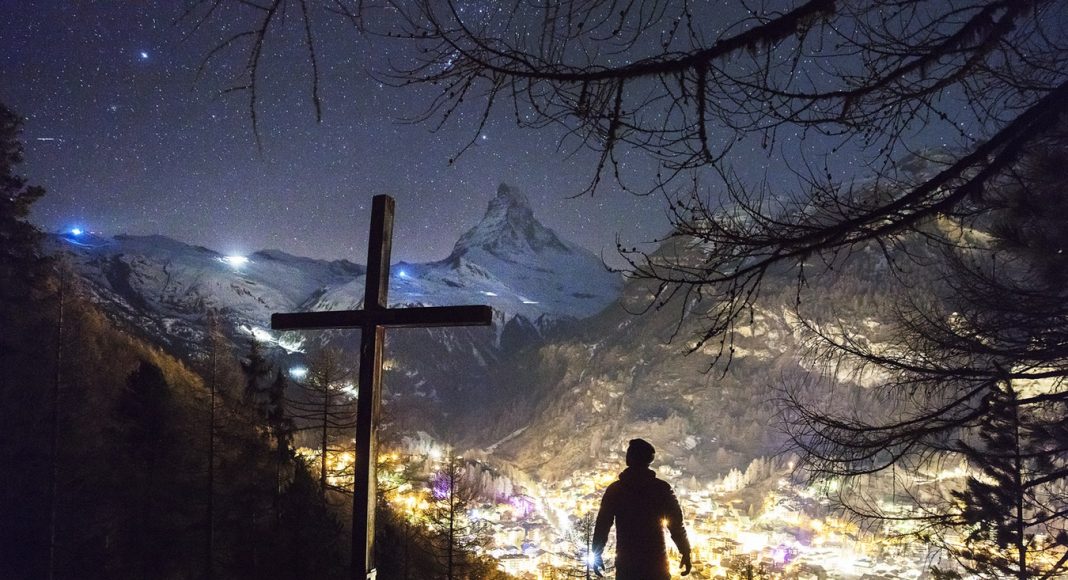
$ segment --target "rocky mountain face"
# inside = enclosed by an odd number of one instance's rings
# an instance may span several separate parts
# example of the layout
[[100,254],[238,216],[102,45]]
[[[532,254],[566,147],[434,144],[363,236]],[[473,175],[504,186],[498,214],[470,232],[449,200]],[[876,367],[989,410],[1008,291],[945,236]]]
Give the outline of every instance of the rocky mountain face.
[[[780,402],[784,385],[804,385],[814,400],[860,413],[877,413],[863,391],[882,380],[872,368],[858,368],[848,360],[813,355],[813,328],[829,331],[846,328],[855,339],[875,345],[887,345],[885,322],[893,317],[894,305],[906,279],[913,295],[935,300],[940,273],[931,267],[945,249],[918,235],[898,237],[885,247],[873,244],[839,255],[830,263],[815,261],[804,268],[804,288],[799,292],[798,270],[781,268],[767,272],[755,308],[738,319],[733,336],[717,337],[697,347],[716,305],[713,298],[679,292],[659,307],[654,301],[656,282],[629,279],[616,303],[569,329],[504,361],[496,374],[508,382],[495,388],[501,399],[487,406],[502,409],[500,417],[475,445],[484,445],[497,457],[550,481],[597,466],[602,461],[622,466],[621,452],[630,438],[647,438],[658,450],[658,462],[700,479],[720,478],[734,468],[744,471],[753,460],[784,452],[787,441]],[[655,253],[692,266],[703,262],[705,249],[694,239],[670,238]],[[982,239],[984,233],[934,221],[925,225],[932,237]],[[936,154],[903,161],[903,170],[919,177],[937,170]],[[894,195],[875,182],[857,188],[857,196]]]
[[[803,356],[807,345],[796,314],[796,272],[773,272],[751,317],[740,322],[733,337],[722,345],[731,362],[710,367],[721,346],[718,338],[690,352],[707,325],[706,315],[714,305],[710,300],[677,295],[660,308],[647,309],[656,286],[648,281],[628,281],[618,302],[583,323],[582,328],[531,349],[507,362],[500,374],[516,383],[507,392],[513,406],[493,434],[492,452],[522,469],[551,481],[594,466],[607,458],[622,466],[621,452],[630,438],[644,437],[657,447],[658,462],[700,479],[720,478],[732,469],[745,469],[754,459],[782,452],[786,440],[775,403],[783,384],[798,381],[824,381],[827,396],[851,405],[862,391],[866,376],[852,374],[848,368],[819,364]],[[886,301],[887,286],[878,284],[887,266],[882,254],[865,250],[823,276],[809,280],[811,294],[821,298],[801,303],[800,315],[811,321],[847,318],[875,339],[879,325],[859,314],[874,312],[874,305]],[[700,245],[676,239],[658,250],[685,259],[700,259]]]
[[[576,319],[586,318],[600,312],[605,307],[604,296],[609,292],[615,299],[622,283],[617,275],[607,272],[600,259],[587,250],[563,239],[535,219],[526,197],[516,188],[502,184],[480,223],[461,236],[450,255],[441,265],[455,271],[474,268],[493,273],[495,277],[508,282],[512,287],[503,286],[497,297],[506,299],[494,304],[495,309],[510,310],[517,300],[524,307],[539,306],[541,310]],[[520,293],[512,295],[509,305],[507,292],[516,290]],[[524,314],[527,319],[532,318],[535,310]]]

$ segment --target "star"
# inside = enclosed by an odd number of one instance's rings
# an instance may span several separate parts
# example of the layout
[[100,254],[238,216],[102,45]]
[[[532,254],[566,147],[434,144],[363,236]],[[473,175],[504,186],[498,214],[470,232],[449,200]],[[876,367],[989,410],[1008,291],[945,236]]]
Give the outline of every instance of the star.
[[140,51],[139,54],[141,60],[148,60],[149,58],[149,53],[146,51]]

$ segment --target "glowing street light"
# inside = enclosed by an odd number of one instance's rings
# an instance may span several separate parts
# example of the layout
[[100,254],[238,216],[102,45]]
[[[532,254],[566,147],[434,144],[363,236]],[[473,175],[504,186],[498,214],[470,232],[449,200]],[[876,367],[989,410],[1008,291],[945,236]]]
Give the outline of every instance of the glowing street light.
[[303,366],[294,366],[289,369],[289,373],[290,377],[297,380],[301,380],[305,378],[308,373],[308,369]]

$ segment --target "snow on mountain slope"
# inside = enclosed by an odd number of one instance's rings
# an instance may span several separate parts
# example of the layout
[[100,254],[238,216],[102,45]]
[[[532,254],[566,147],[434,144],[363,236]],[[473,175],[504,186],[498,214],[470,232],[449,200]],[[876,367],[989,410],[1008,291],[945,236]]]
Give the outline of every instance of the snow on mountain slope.
[[525,196],[515,188],[502,184],[481,221],[460,238],[449,257],[444,262],[455,272],[476,268],[493,273],[498,280],[506,284],[521,304],[539,303],[544,310],[578,318],[593,316],[611,303],[604,298],[618,296],[622,286],[621,276],[606,270],[600,258],[584,248],[559,238],[555,232],[536,220]]
[[105,238],[88,234],[51,237],[51,246],[55,252],[65,254],[76,272],[86,281],[90,292],[115,314],[161,343],[194,350],[203,333],[208,310],[216,310],[227,326],[249,333],[266,326],[272,312],[295,310],[315,293],[363,274],[364,268],[345,261],[330,262],[292,256],[276,250],[263,251],[246,256],[225,256],[207,248],[191,246],[162,236],[120,236]]
[[[449,305],[478,303],[492,305],[499,334],[506,324],[519,316],[537,328],[558,320],[586,318],[595,314],[610,304],[617,297],[622,285],[621,276],[607,271],[599,258],[587,250],[562,239],[535,218],[525,196],[513,187],[501,185],[481,221],[461,236],[449,257],[442,261],[425,264],[399,263],[393,267],[390,286],[390,303],[394,305]],[[362,304],[364,281],[362,277],[324,293],[319,300],[309,306],[309,310],[329,310],[357,308]]]
[[[347,261],[328,261],[297,257],[273,249],[242,256],[226,256],[207,248],[192,246],[161,236],[119,236],[107,238],[84,233],[52,236],[50,245],[54,252],[67,255],[75,271],[88,283],[89,290],[118,316],[163,344],[194,351],[202,338],[207,311],[216,309],[233,336],[252,333],[262,340],[286,343],[286,336],[268,332],[270,314],[278,312],[359,308],[363,297],[365,268]],[[607,272],[596,255],[563,240],[535,219],[526,198],[514,188],[501,186],[479,224],[463,235],[447,260],[426,264],[395,264],[392,269],[390,303],[396,305],[490,304],[496,312],[496,346],[509,325],[538,330],[559,322],[591,316],[615,300],[622,285],[620,276]]]

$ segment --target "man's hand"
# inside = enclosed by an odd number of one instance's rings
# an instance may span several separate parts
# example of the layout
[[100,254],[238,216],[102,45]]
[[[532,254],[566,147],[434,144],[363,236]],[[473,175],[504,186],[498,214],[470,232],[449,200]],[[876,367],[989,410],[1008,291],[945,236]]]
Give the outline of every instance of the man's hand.
[[605,569],[601,553],[593,552],[593,562],[592,564],[594,573],[599,577],[603,577],[603,573]]
[[683,554],[680,562],[680,566],[682,570],[680,574],[682,576],[686,576],[690,573],[692,566],[690,554]]

